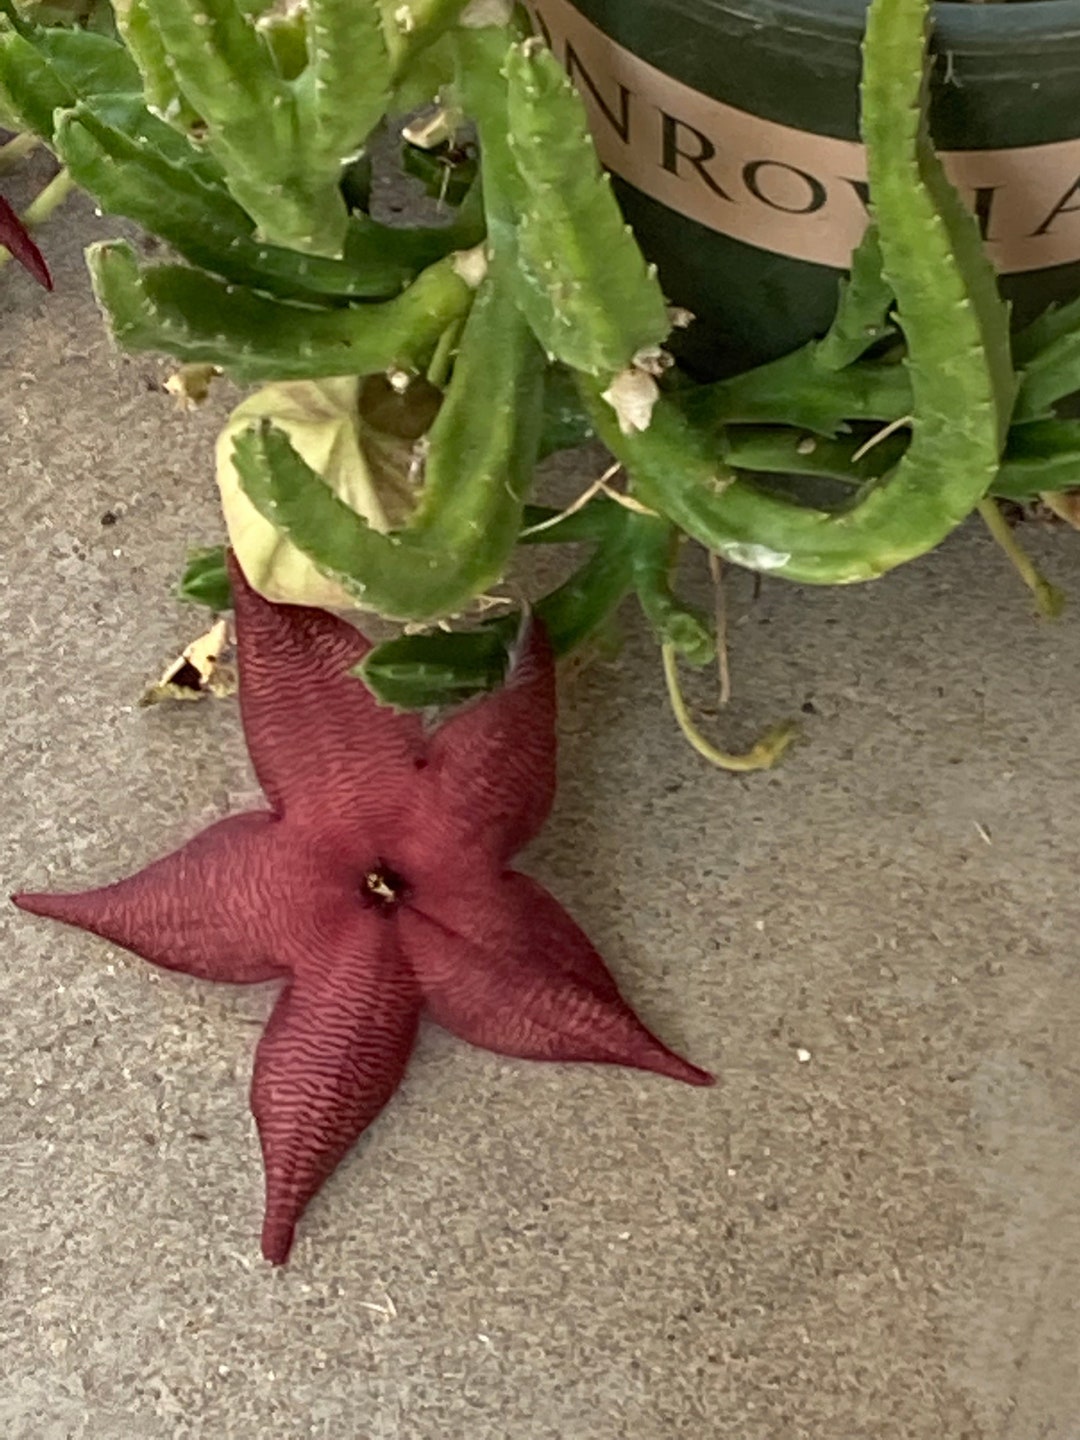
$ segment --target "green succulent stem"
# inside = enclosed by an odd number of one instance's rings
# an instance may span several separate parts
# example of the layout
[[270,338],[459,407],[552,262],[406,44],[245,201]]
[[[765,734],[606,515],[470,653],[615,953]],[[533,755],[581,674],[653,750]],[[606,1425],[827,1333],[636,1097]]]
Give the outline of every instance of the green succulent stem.
[[87,258],[95,293],[119,344],[132,351],[163,351],[183,363],[213,363],[241,381],[321,378],[349,374],[369,374],[392,369],[423,370],[446,327],[469,311],[475,294],[450,256],[425,270],[408,289],[393,299],[330,310],[292,304],[217,279],[191,267],[171,265],[140,267],[131,247],[120,241],[89,246]]
[[978,511],[991,535],[1013,566],[1022,581],[1032,593],[1038,611],[1044,618],[1053,619],[1061,615],[1066,603],[1066,594],[1045,578],[1020,545],[996,502],[988,497],[979,503]]
[[440,337],[426,373],[426,378],[432,385],[442,388],[446,384],[453,367],[454,358],[464,323],[453,320]]
[[863,356],[869,349],[895,331],[889,319],[895,297],[884,275],[881,245],[876,224],[871,223],[853,254],[849,274],[840,286],[837,313],[826,335],[814,347],[814,357],[818,365],[830,371],[839,372]]
[[[509,647],[520,628],[522,613],[518,608],[474,630],[401,637],[373,648],[357,671],[380,701],[404,708],[422,708],[456,701],[495,687],[505,677]],[[568,656],[608,624],[635,584],[635,561],[643,518],[604,498],[560,523],[559,540],[593,542],[596,548],[582,566],[563,583],[535,603],[534,612],[547,628],[556,657]],[[532,507],[527,515],[531,522],[548,514]],[[541,534],[545,543],[558,527]]]
[[658,278],[645,261],[617,205],[608,177],[601,172],[581,99],[554,55],[533,38],[514,43],[513,31],[485,28],[458,32],[456,91],[478,126],[489,223],[495,244],[514,250],[518,301],[546,355],[607,382],[631,365],[637,353],[661,346],[671,327]]
[[18,134],[0,146],[0,173],[8,172],[24,161],[40,145],[40,138],[30,130]]
[[638,498],[729,561],[808,583],[835,584],[870,579],[933,548],[983,499],[998,473],[1016,391],[1009,346],[1008,317],[974,220],[949,184],[928,141],[925,110],[926,6],[922,0],[871,0],[864,53],[862,128],[867,147],[872,208],[878,227],[884,278],[894,296],[908,346],[907,368],[911,387],[911,438],[893,468],[835,509],[800,504],[736,476],[714,440],[662,395],[645,430],[625,434],[595,382],[579,374],[578,382],[597,432],[630,475]]
[[821,362],[818,342],[813,342],[785,356],[731,378],[693,388],[675,397],[684,413],[697,426],[714,431],[722,426],[752,424],[784,424],[831,438],[850,428],[850,422],[864,421],[890,422],[910,412],[912,405],[911,377],[902,365],[871,362],[853,363],[843,370],[830,370]]
[[663,668],[670,704],[677,723],[685,739],[699,755],[718,768],[737,773],[748,773],[774,768],[797,737],[799,727],[793,722],[786,722],[771,729],[746,753],[733,753],[718,748],[705,737],[693,721],[681,687],[678,672],[678,645],[666,642],[662,647]]
[[680,600],[673,591],[671,578],[681,545],[681,537],[673,526],[657,518],[642,515],[635,529],[634,577],[636,593],[644,613],[660,641],[671,646],[691,664],[701,666],[709,664],[716,656],[716,640],[709,622],[698,612]]
[[[468,4],[470,0],[409,0],[403,5],[400,0],[379,0],[382,9],[385,36],[395,81],[399,81],[405,77],[421,55],[450,30]],[[408,17],[408,27],[404,29],[398,18],[404,12]]]
[[287,535],[326,577],[339,584],[361,604],[398,619],[429,620],[460,612],[502,577],[521,528],[523,509],[535,462],[541,422],[543,359],[516,306],[505,266],[496,261],[482,285],[462,335],[460,352],[444,402],[425,441],[424,484],[409,524],[388,534],[379,534],[337,497],[296,453],[283,433],[266,424],[236,439],[235,462],[245,493],[262,516]]

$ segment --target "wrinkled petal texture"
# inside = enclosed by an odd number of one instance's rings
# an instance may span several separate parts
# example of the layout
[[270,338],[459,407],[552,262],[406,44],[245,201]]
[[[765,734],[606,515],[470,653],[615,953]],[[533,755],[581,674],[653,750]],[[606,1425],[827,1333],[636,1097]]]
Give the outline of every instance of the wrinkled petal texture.
[[319,826],[325,836],[336,833],[341,843],[364,853],[398,831],[409,788],[424,753],[420,718],[379,706],[364,685],[349,673],[371,646],[353,626],[322,610],[266,603],[247,583],[234,557],[229,557],[236,618],[240,702],[248,749],[260,784],[274,810],[299,827]]
[[269,604],[253,591],[230,556],[236,615],[242,719],[253,764],[272,810],[219,821],[178,851],[117,884],[73,895],[22,894],[13,898],[26,910],[85,928],[162,966],[207,979],[240,983],[280,978],[286,981],[256,1052],[251,1097],[266,1166],[263,1253],[276,1264],[288,1258],[298,1220],[327,1177],[386,1104],[404,1074],[422,1011],[468,1042],[511,1056],[635,1066],[700,1086],[712,1078],[671,1051],[638,1020],[588,938],[542,886],[506,868],[508,859],[540,830],[552,806],[556,766],[554,661],[543,626],[526,625],[507,683],[499,692],[464,708],[427,738],[418,717],[381,708],[351,671],[369,648],[366,639],[345,622],[317,610]]
[[402,961],[393,921],[360,909],[313,953],[306,982],[291,985],[279,999],[256,1052],[251,1102],[262,1144],[266,1178],[266,1202],[262,1246],[265,1257],[278,1264],[286,1261],[300,1214],[338,1163],[386,1104],[402,1078],[415,1038],[420,1007],[419,991],[411,970]]
[[41,251],[31,237],[25,225],[7,200],[0,195],[0,242],[40,285],[51,291],[53,287],[53,281],[47,264]]
[[543,627],[532,621],[527,624],[508,681],[500,690],[461,709],[436,731],[429,745],[425,781],[431,793],[423,792],[428,816],[438,827],[438,850],[444,861],[461,855],[472,866],[484,855],[499,869],[540,832],[549,815],[556,791],[556,692],[554,663],[550,641]]
[[587,937],[549,893],[529,878],[510,871],[493,886],[481,881],[472,889],[449,885],[424,914],[415,906],[404,907],[399,918],[403,949],[418,978],[429,1014],[436,1022],[466,1041],[499,1053],[533,1060],[597,1062],[637,1067],[700,1086],[712,1083],[712,1077],[677,1056],[645,1028],[621,997],[615,981]]
[[237,983],[259,982],[281,976],[287,968],[274,958],[274,909],[267,906],[266,883],[275,869],[275,822],[267,813],[230,817],[208,828],[180,850],[152,864],[131,877],[102,888],[72,894],[24,893],[12,897],[21,909],[85,929],[158,965],[205,979]]

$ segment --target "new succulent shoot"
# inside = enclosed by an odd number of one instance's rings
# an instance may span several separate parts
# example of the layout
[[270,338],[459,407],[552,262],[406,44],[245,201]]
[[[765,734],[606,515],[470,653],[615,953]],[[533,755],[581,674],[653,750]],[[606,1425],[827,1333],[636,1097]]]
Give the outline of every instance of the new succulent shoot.
[[[861,130],[868,151],[872,223],[854,258],[829,334],[783,359],[723,382],[696,385],[671,362],[672,331],[689,318],[672,310],[620,214],[588,135],[584,107],[558,62],[504,0],[115,0],[117,35],[41,24],[0,0],[0,107],[51,147],[68,174],[108,212],[135,220],[166,242],[176,259],[144,265],[123,241],[94,245],[87,255],[97,298],[120,345],[173,356],[195,387],[217,370],[254,387],[221,436],[216,462],[229,536],[250,583],[271,599],[380,612],[413,631],[370,652],[361,675],[379,698],[403,708],[442,703],[498,684],[520,616],[486,615],[480,602],[508,572],[517,544],[587,542],[591,553],[571,579],[534,603],[560,654],[581,643],[632,593],[663,644],[670,679],[678,656],[700,665],[714,652],[710,620],[675,597],[671,569],[686,537],[736,564],[810,584],[868,580],[929,551],[975,509],[1001,532],[993,496],[1024,499],[1074,486],[1080,464],[1080,422],[1058,417],[1056,403],[1080,387],[1080,300],[1013,337],[977,228],[939,167],[925,119],[928,0],[872,0],[865,43]],[[441,224],[405,227],[382,224],[369,209],[372,141],[426,104],[437,107],[405,130],[409,168],[429,175],[443,197]],[[622,491],[599,486],[588,503],[560,515],[528,504],[534,466],[550,450],[596,436],[610,448],[626,479]],[[189,595],[227,605],[222,556],[198,555],[184,581]],[[773,737],[742,763],[771,764],[786,737]]]

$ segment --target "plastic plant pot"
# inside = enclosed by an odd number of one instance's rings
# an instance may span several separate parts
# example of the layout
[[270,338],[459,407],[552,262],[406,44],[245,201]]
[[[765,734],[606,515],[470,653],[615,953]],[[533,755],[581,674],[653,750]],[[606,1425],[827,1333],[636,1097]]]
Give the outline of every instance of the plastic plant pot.
[[[700,318],[683,340],[682,360],[701,374],[723,374],[782,354],[825,328],[835,305],[837,280],[866,221],[865,163],[858,137],[859,52],[868,0],[572,0],[533,0],[533,16],[573,75],[589,106],[598,147],[643,248],[658,265],[668,296]],[[1052,302],[1080,294],[1080,0],[1026,0],[999,4],[940,3],[935,8],[931,120],[934,139],[955,182],[978,216],[1018,325]]]

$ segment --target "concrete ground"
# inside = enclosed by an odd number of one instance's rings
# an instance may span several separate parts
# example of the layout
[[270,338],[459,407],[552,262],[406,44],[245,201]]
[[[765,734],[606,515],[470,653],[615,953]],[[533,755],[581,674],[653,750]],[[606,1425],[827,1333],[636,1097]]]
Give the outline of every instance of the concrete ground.
[[[806,739],[777,773],[742,780],[710,771],[681,741],[667,709],[655,651],[635,618],[621,659],[578,670],[564,684],[560,802],[549,829],[525,860],[590,930],[644,1018],[722,1081],[700,1092],[632,1072],[512,1063],[427,1031],[399,1096],[310,1208],[289,1268],[274,1272],[257,1255],[262,1174],[246,1093],[252,1048],[272,995],[170,977],[90,937],[4,910],[0,1018],[0,1433],[8,1440],[306,1437],[366,1440],[1070,1440],[1080,1436],[1080,1136],[1076,716],[1080,709],[1080,627],[1037,623],[1015,578],[977,528],[926,561],[863,590],[817,593],[771,582],[754,605],[747,576],[732,584],[735,702],[718,728],[737,743],[795,712]],[[0,619],[3,646],[2,873],[5,888],[92,884],[131,870],[255,795],[233,701],[141,711],[140,690],[195,632],[201,616],[171,598],[186,547],[220,536],[208,454],[221,406],[185,419],[158,389],[163,366],[114,354],[102,336],[78,246],[116,229],[76,202],[46,235],[59,289],[50,299],[10,269],[0,277],[0,416],[6,441]],[[1036,529],[1024,538],[1080,608],[1080,538]]]

